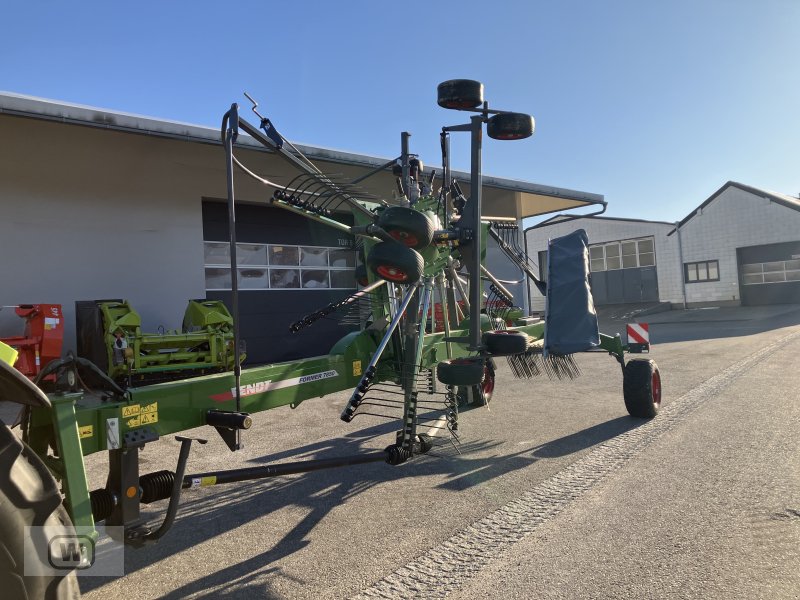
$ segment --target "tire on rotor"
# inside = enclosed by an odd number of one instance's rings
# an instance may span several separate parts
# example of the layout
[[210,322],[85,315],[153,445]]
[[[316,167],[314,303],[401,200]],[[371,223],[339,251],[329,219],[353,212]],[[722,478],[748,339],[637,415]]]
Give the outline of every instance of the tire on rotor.
[[41,459],[0,420],[0,588],[6,598],[40,598],[51,600],[78,598],[80,594],[75,571],[53,574],[49,566],[33,561],[25,554],[25,537],[35,539],[37,547],[48,548],[50,541],[61,535],[75,535],[69,515],[63,505],[57,483]]
[[484,359],[480,358],[458,358],[443,361],[438,364],[437,369],[437,377],[438,381],[446,385],[459,386],[473,386],[480,385],[483,380],[485,368]]
[[529,344],[530,336],[522,332],[501,330],[490,331],[483,334],[483,343],[486,347],[487,352],[495,356],[506,356],[520,354],[526,352]]
[[367,267],[363,264],[359,264],[356,268],[354,273],[354,277],[358,285],[362,287],[366,287],[369,284]]
[[623,373],[623,392],[625,404],[630,416],[640,418],[654,418],[660,410],[662,396],[660,372],[654,360],[650,359],[632,359],[625,366]]
[[483,84],[475,80],[461,79],[455,79],[440,83],[437,88],[437,103],[442,107],[450,109],[471,109],[476,108],[484,102],[483,92],[484,88]]
[[422,275],[424,268],[424,261],[421,255],[415,250],[397,242],[382,241],[376,244],[371,250],[367,258],[367,267],[379,277],[387,281],[403,284],[409,284],[417,282]]
[[487,135],[492,138],[499,140],[512,140],[523,139],[529,137],[533,134],[535,125],[533,117],[527,114],[519,113],[499,113],[489,118],[487,125]]
[[414,209],[397,206],[387,207],[380,215],[376,223],[398,242],[416,250],[420,250],[430,245],[434,235],[434,225],[426,215]]
[[465,409],[488,405],[492,397],[495,385],[495,371],[491,359],[487,359],[484,364],[484,372],[482,380],[480,384],[472,386],[461,386],[456,389],[456,393],[459,409]]

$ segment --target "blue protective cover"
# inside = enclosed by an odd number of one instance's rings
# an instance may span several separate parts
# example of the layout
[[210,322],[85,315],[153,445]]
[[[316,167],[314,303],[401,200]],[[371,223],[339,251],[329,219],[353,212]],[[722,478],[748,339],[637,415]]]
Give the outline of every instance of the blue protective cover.
[[564,355],[587,350],[598,346],[600,341],[597,317],[589,282],[589,264],[588,237],[584,229],[579,229],[570,234],[550,240],[548,247],[547,284],[544,349],[545,354]]

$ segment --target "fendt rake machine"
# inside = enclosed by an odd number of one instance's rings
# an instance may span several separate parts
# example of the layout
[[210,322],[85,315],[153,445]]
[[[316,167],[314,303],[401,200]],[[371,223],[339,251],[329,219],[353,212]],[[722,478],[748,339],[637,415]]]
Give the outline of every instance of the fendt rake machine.
[[[588,281],[587,238],[582,231],[549,242],[546,283],[540,280],[518,241],[519,225],[515,220],[483,221],[481,160],[483,132],[500,141],[531,137],[535,125],[530,115],[491,109],[483,97],[483,84],[469,80],[451,80],[438,85],[438,105],[470,113],[469,122],[441,130],[442,172],[437,186],[434,172],[427,173],[419,157],[409,151],[409,133],[401,134],[401,155],[355,181],[324,173],[282,136],[249,96],[260,122],[257,127],[241,117],[236,103],[224,114],[221,133],[227,165],[231,273],[237,273],[234,173],[240,172],[261,182],[270,191],[269,204],[355,236],[363,264],[356,272],[361,289],[288,325],[299,336],[322,318],[362,324],[359,330],[347,334],[325,355],[291,362],[241,369],[237,278],[232,276],[233,371],[126,389],[86,359],[70,357],[50,364],[39,375],[36,382],[54,381],[46,393],[3,364],[0,399],[23,404],[21,440],[6,427],[0,427],[2,490],[10,498],[22,483],[9,473],[14,464],[46,483],[47,514],[55,511],[61,497],[50,473],[60,482],[64,506],[73,524],[92,531],[96,522],[124,530],[123,541],[136,547],[161,538],[175,519],[181,490],[378,461],[399,465],[439,444],[457,444],[460,412],[487,404],[494,393],[496,359],[506,357],[513,376],[571,378],[579,374],[574,352],[599,352],[613,355],[623,368],[625,405],[632,416],[654,417],[661,403],[660,375],[653,360],[625,360],[626,347],[619,337],[599,334]],[[322,460],[307,460],[241,469],[185,474],[192,438],[182,437],[176,471],[139,473],[139,449],[163,436],[206,425],[214,426],[231,450],[242,448],[242,431],[251,427],[251,413],[288,405],[294,409],[307,399],[352,389],[340,417],[347,423],[364,414],[397,419],[400,426],[385,450]],[[524,316],[511,293],[485,266],[486,245],[490,236],[547,300],[545,320]],[[291,181],[278,183],[260,176],[235,155],[235,147],[242,131],[297,170]],[[462,132],[471,136],[471,168],[468,196],[450,168],[450,136]],[[89,491],[82,457],[102,450],[109,454],[109,472],[105,487]],[[384,197],[364,193],[359,186],[368,176],[392,170],[398,188]],[[169,498],[166,518],[154,529],[143,522],[140,505]],[[17,503],[5,502],[0,519],[7,519]]]

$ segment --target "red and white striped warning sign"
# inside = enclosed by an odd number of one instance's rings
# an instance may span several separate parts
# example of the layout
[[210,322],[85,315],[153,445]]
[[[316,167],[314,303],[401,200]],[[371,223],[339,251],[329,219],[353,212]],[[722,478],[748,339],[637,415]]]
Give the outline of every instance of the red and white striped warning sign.
[[627,335],[629,344],[649,344],[649,325],[646,323],[629,323],[627,326]]

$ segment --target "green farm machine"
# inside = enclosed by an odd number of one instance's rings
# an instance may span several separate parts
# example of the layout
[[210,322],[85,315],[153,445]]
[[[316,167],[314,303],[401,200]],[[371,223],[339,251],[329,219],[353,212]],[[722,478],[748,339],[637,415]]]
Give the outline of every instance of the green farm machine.
[[[227,171],[231,270],[237,272],[234,172],[255,178],[270,191],[270,204],[355,236],[365,269],[359,290],[290,324],[291,331],[302,332],[320,319],[358,313],[362,328],[343,336],[325,356],[243,369],[239,338],[237,277],[232,278],[231,314],[199,302],[194,331],[175,332],[193,364],[213,359],[224,371],[153,385],[129,386],[131,376],[170,367],[142,334],[130,308],[120,301],[104,305],[103,337],[124,337],[130,350],[116,355],[110,349],[102,369],[86,358],[69,357],[49,364],[33,383],[5,364],[0,368],[0,400],[23,405],[18,436],[7,425],[0,426],[0,530],[6,553],[0,552],[0,578],[26,589],[30,597],[59,596],[74,586],[74,577],[42,566],[38,576],[20,572],[24,526],[75,527],[88,545],[96,539],[96,524],[103,523],[128,545],[142,546],[160,539],[174,522],[182,490],[372,462],[400,465],[444,442],[458,441],[460,416],[466,408],[485,406],[493,395],[497,359],[506,358],[514,377],[574,377],[579,371],[571,355],[580,351],[612,355],[622,368],[625,405],[632,417],[655,417],[661,402],[661,375],[652,359],[625,360],[630,349],[619,337],[600,334],[589,287],[587,238],[582,231],[550,241],[545,284],[518,243],[519,224],[513,220],[483,221],[481,161],[483,133],[497,140],[520,140],[534,133],[531,115],[490,109],[481,84],[470,80],[451,80],[438,85],[438,105],[470,114],[468,122],[441,129],[442,173],[438,181],[409,150],[409,134],[401,134],[401,155],[372,172],[393,171],[398,186],[381,197],[362,193],[359,183],[324,173],[283,137],[252,101],[258,127],[241,117],[236,103],[224,115],[221,133]],[[305,400],[352,389],[340,415],[346,423],[367,412],[396,419],[399,426],[384,450],[334,458],[306,460],[241,469],[186,474],[186,464],[193,440],[183,436],[175,470],[140,474],[139,449],[163,437],[202,426],[214,427],[231,450],[239,449],[254,412],[286,406],[297,407]],[[524,317],[510,291],[484,265],[489,237],[546,297],[545,319]],[[293,167],[297,174],[287,185],[262,177],[235,156],[236,141],[242,131]],[[471,171],[467,196],[450,168],[450,136],[458,132],[470,137]],[[89,490],[83,456],[106,451],[110,464],[105,487]],[[163,523],[153,527],[142,521],[141,504],[169,499]],[[203,329],[203,341],[189,338]]]

